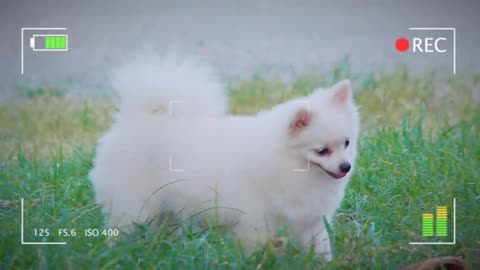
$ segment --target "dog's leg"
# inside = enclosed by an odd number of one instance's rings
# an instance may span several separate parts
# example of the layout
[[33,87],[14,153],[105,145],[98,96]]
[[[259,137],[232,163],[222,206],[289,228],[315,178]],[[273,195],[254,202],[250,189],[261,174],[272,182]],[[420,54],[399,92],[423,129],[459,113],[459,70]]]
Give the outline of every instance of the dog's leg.
[[259,245],[264,245],[269,237],[269,231],[265,221],[264,223],[257,221],[262,220],[266,220],[260,216],[255,218],[251,215],[249,216],[244,216],[236,223],[235,228],[235,233],[241,245],[247,254],[251,254]]
[[303,237],[303,242],[306,247],[310,247],[313,243],[315,249],[315,253],[323,256],[327,261],[331,261],[332,257],[331,250],[330,241],[328,233],[322,221],[313,226],[310,230],[305,230]]

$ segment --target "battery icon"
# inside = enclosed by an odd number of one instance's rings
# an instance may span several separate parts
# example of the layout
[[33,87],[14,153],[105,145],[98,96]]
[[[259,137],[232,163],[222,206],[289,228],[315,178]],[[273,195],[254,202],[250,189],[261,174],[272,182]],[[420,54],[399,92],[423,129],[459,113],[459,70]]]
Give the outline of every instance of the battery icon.
[[30,39],[30,46],[33,50],[34,51],[68,51],[68,35],[52,35],[40,34],[38,35],[33,35]]

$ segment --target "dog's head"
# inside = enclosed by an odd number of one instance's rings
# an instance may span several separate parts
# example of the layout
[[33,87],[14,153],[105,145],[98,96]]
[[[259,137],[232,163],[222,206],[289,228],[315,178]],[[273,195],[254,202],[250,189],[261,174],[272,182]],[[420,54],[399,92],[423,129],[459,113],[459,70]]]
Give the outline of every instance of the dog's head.
[[356,149],[359,126],[359,115],[353,100],[350,81],[344,80],[327,89],[318,89],[306,99],[303,101],[304,105],[299,105],[291,120],[289,127],[289,144],[291,148],[300,158],[309,163],[309,170],[314,170],[323,174],[327,174],[333,178],[338,179],[345,177],[353,168],[356,155]]

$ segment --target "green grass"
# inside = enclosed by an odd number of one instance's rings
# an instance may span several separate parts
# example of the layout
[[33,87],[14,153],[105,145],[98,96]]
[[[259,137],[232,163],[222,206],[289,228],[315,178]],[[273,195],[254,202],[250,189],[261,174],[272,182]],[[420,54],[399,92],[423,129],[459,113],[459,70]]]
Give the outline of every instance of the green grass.
[[[121,241],[111,243],[106,236],[90,237],[85,236],[86,229],[107,229],[99,207],[94,201],[94,194],[87,175],[92,166],[95,139],[110,125],[113,109],[112,102],[107,99],[78,100],[49,90],[22,91],[18,99],[0,106],[0,201],[0,269],[208,269],[212,268],[263,269],[396,269],[409,263],[439,256],[460,256],[480,268],[480,249],[480,111],[472,96],[479,83],[478,76],[460,76],[449,78],[438,78],[434,72],[419,76],[412,76],[404,66],[391,73],[359,75],[353,75],[345,68],[336,68],[330,77],[311,72],[300,75],[289,85],[277,79],[257,76],[230,83],[230,107],[232,113],[250,114],[296,96],[308,94],[315,87],[326,86],[345,76],[353,77],[357,100],[361,108],[363,126],[357,169],[334,223],[329,228],[334,250],[334,260],[326,264],[309,250],[303,250],[290,243],[279,253],[269,244],[250,255],[244,254],[232,238],[220,234],[215,226],[201,232],[193,223],[183,224],[175,236],[166,229],[154,232],[144,226],[140,233],[124,235]],[[425,240],[421,235],[421,213],[434,212],[437,205],[447,205],[449,210],[449,241],[452,233],[452,198],[457,200],[457,232],[455,245],[441,246],[412,246],[408,242]],[[34,229],[50,229],[49,241],[67,241],[65,246],[44,246],[20,245],[20,198],[25,198],[25,241],[42,241],[42,237],[34,237]],[[58,236],[58,229],[76,230],[76,237]],[[441,239],[434,237],[428,241]]]

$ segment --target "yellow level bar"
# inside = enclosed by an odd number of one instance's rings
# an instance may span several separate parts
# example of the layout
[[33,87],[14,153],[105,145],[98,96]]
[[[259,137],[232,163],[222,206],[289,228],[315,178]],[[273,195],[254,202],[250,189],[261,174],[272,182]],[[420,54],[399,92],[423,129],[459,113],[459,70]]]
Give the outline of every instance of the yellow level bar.
[[437,206],[437,218],[447,218],[447,207],[445,206]]

